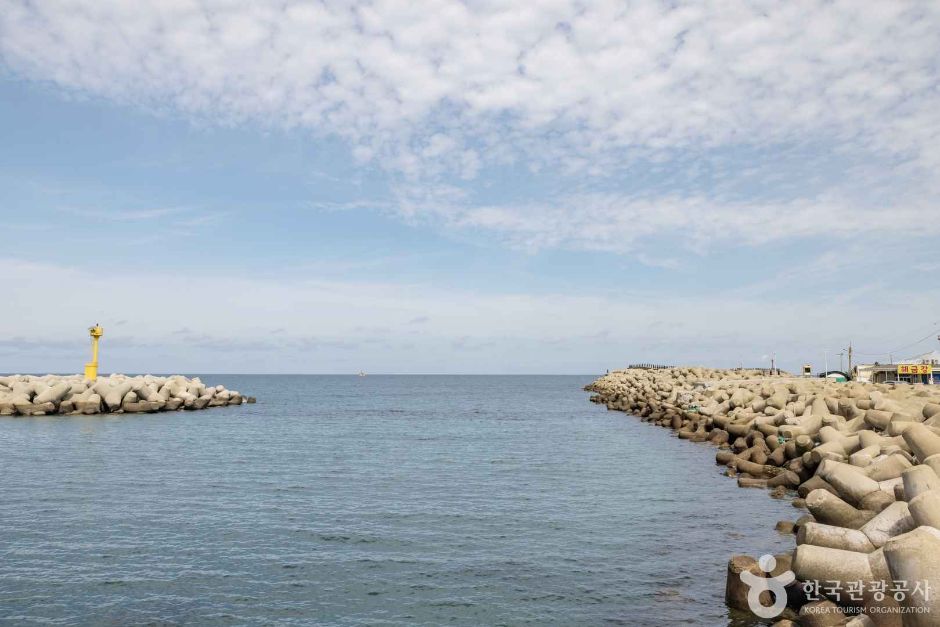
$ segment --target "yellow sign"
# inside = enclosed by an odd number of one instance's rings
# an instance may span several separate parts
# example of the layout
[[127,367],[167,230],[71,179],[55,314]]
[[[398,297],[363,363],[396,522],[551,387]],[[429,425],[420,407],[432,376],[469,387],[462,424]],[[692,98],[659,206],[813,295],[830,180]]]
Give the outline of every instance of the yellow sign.
[[928,375],[932,373],[932,367],[928,364],[899,364],[897,367],[897,374],[918,375]]

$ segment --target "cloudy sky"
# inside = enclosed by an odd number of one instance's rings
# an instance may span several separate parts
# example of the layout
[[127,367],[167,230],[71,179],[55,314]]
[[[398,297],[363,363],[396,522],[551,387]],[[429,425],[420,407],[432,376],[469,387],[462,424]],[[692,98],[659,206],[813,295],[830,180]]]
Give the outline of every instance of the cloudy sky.
[[97,320],[105,327],[102,370],[142,372],[300,372],[593,373],[639,361],[765,366],[774,352],[783,366],[836,364],[850,340],[863,360],[934,350],[940,312],[940,4],[928,2],[566,2],[311,2],[0,0],[0,371],[78,371],[88,356],[86,327]]

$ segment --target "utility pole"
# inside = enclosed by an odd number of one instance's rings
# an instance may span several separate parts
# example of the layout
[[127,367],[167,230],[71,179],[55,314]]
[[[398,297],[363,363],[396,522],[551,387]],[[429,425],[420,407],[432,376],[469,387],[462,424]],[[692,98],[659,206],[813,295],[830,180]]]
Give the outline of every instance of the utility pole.
[[[928,378],[928,380],[930,384],[934,384],[935,383],[934,372],[932,368],[932,371]],[[940,335],[938,335],[937,338],[938,342],[940,342]]]
[[773,375],[775,372],[775,363],[776,353],[774,352],[772,353],[771,362],[771,370],[770,374]]
[[852,377],[852,359],[853,349],[851,341],[850,341],[848,349],[848,377],[851,381]]
[[824,352],[824,377],[828,377],[828,350],[827,350],[825,351]]

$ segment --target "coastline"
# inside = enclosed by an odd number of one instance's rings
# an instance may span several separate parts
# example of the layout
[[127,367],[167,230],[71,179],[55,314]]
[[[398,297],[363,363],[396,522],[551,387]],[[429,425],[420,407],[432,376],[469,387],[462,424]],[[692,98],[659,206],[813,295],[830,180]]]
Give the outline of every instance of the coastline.
[[[940,619],[940,607],[933,593],[877,594],[878,581],[894,587],[909,581],[923,581],[934,592],[940,585],[940,391],[927,386],[845,383],[767,374],[752,370],[722,370],[702,368],[630,369],[610,372],[584,388],[595,393],[590,400],[676,431],[679,438],[718,445],[716,460],[741,487],[770,488],[772,497],[793,499],[794,507],[810,510],[794,523],[781,520],[777,530],[795,533],[796,549],[773,556],[774,565],[737,554],[729,560],[725,600],[729,607],[753,614],[741,573],[771,580],[792,569],[797,580],[786,586],[786,608],[775,613],[776,625],[936,625]],[[817,581],[864,582],[860,598],[846,599],[844,594],[814,595],[806,592]],[[761,598],[763,606],[771,605],[772,599],[766,591]]]
[[22,416],[98,414],[103,413],[145,413],[161,411],[194,410],[256,402],[254,397],[246,397],[221,385],[207,386],[197,377],[189,379],[181,375],[161,376],[146,375],[136,376],[113,374],[90,379],[77,375],[15,375],[0,377],[0,416],[18,415]]

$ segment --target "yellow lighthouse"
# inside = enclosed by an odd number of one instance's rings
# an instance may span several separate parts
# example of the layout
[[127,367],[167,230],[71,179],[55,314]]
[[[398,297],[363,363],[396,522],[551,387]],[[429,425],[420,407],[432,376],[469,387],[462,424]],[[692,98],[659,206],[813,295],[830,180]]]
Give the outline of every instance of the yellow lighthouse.
[[96,380],[98,368],[98,350],[99,340],[103,334],[103,329],[98,323],[89,329],[89,333],[92,340],[92,361],[85,364],[84,377],[90,380]]

